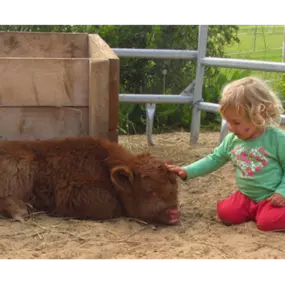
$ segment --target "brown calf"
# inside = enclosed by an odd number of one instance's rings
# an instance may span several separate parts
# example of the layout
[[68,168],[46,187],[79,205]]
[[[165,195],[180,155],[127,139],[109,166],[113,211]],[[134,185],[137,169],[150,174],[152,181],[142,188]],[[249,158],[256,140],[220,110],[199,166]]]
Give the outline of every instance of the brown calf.
[[136,218],[149,222],[168,224],[176,224],[179,220],[177,180],[175,175],[166,168],[163,161],[147,153],[135,155],[128,151],[122,145],[99,138],[80,137],[57,140],[35,141],[0,141],[0,213],[20,220],[27,213],[26,204],[31,205],[34,209],[46,212],[51,215],[72,217],[82,219],[104,220],[124,216]]

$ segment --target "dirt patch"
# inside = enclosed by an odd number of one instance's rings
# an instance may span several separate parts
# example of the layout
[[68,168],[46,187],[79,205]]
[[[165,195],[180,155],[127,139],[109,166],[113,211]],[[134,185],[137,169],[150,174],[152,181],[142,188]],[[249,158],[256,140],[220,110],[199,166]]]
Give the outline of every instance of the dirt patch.
[[[233,167],[229,164],[214,173],[186,182],[180,182],[180,197],[182,213],[181,224],[173,227],[155,227],[143,224],[133,220],[121,219],[103,222],[70,220],[51,218],[42,214],[37,215],[34,219],[23,223],[15,222],[4,218],[0,220],[0,258],[72,258],[93,259],[120,258],[124,259],[145,258],[204,258],[208,259],[219,258],[285,258],[285,233],[259,231],[253,222],[227,227],[220,223],[216,216],[216,202],[230,194],[235,188],[235,181]],[[174,163],[181,165],[194,161],[210,153],[217,144],[219,136],[219,132],[206,132],[201,134],[199,144],[194,147],[189,145],[190,133],[181,132],[153,136],[156,146],[148,147],[146,141],[146,137],[142,135],[120,136],[120,142],[134,152],[149,151],[160,157],[172,159]]]

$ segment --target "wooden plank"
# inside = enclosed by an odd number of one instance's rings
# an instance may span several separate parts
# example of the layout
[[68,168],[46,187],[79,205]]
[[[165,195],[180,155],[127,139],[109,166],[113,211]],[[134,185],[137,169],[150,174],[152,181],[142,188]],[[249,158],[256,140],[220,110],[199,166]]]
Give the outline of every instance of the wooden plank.
[[109,121],[109,61],[104,59],[90,59],[89,84],[89,136],[101,136],[106,138],[108,137]]
[[35,57],[58,58],[88,58],[88,38],[87,34],[77,33],[54,33],[32,32],[0,32],[0,57]]
[[88,83],[89,63],[89,59],[46,59],[32,58],[26,59],[4,58],[0,58],[0,105],[5,106],[58,106],[62,105],[71,106],[88,106],[89,102],[89,88]]
[[110,65],[109,72],[109,122],[108,137],[111,141],[115,141],[118,142],[118,133],[119,111],[119,98],[120,76],[120,63],[119,59],[117,59],[113,58],[109,60],[109,67]]
[[[109,107],[108,130],[108,134],[105,135],[111,140],[114,141],[118,141],[118,118],[119,102],[120,68],[120,61],[118,57],[109,46],[99,35],[95,34],[90,34],[92,35],[88,35],[89,41],[89,57],[92,59],[103,59],[109,61],[109,92],[108,96]],[[107,98],[105,102],[107,105]],[[90,121],[92,118],[90,116]]]
[[61,137],[76,136],[81,136],[88,135],[88,108],[86,107],[71,108],[43,107],[28,107],[22,108],[14,107],[16,108],[2,107],[0,110],[0,139],[5,140],[30,139],[53,139]]

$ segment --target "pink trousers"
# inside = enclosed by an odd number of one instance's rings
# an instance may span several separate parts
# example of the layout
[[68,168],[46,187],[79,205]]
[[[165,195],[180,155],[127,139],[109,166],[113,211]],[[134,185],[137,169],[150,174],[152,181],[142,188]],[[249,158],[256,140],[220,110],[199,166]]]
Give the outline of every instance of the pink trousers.
[[266,200],[256,203],[243,194],[239,191],[235,191],[232,195],[225,199],[218,202],[217,205],[217,212],[218,216],[222,222],[229,224],[238,224],[243,223],[249,221],[255,221],[258,228],[263,231],[278,231],[285,230],[285,207],[275,207],[271,206],[270,201]]

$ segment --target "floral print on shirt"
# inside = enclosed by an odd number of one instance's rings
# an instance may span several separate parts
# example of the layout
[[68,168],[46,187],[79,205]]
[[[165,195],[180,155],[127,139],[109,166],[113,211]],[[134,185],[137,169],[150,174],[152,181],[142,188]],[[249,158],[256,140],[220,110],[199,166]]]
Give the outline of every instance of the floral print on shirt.
[[265,149],[261,147],[257,147],[252,149],[248,151],[242,147],[240,146],[239,146],[234,149],[233,149],[231,153],[231,157],[233,164],[241,170],[243,176],[248,177],[253,177],[255,174],[255,172],[260,172],[264,166],[265,167],[268,163],[268,154],[265,150]]

